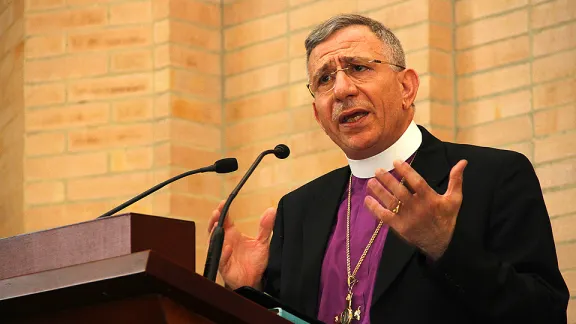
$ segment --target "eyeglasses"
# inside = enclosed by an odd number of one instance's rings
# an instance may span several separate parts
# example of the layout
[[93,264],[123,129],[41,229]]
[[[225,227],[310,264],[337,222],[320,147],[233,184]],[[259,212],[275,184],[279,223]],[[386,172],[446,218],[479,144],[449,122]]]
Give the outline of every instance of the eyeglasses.
[[306,85],[313,98],[326,94],[334,89],[336,76],[337,72],[342,71],[357,85],[374,81],[377,77],[377,71],[370,65],[375,64],[389,64],[400,68],[404,70],[404,66],[382,61],[377,59],[371,59],[356,57],[345,58],[345,62],[342,67],[343,68],[338,69],[333,66],[325,65],[317,72],[312,77],[312,81]]

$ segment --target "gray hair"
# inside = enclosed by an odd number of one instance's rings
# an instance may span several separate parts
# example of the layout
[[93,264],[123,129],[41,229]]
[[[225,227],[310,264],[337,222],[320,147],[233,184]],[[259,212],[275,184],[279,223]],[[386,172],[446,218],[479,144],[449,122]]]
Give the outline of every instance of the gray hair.
[[[308,36],[305,41],[306,55],[306,62],[308,65],[310,55],[313,49],[337,31],[350,26],[357,25],[368,26],[374,34],[388,47],[390,53],[383,53],[387,58],[388,62],[397,65],[405,67],[406,66],[404,50],[398,38],[386,27],[382,23],[370,18],[356,14],[340,14],[329,19],[316,27]],[[394,69],[398,71],[402,69],[395,66],[390,66]]]

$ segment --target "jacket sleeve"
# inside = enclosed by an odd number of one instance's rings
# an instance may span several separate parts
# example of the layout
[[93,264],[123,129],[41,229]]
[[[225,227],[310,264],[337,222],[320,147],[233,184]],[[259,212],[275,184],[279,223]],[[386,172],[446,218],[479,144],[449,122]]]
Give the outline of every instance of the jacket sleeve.
[[513,158],[501,165],[500,176],[493,195],[484,243],[472,242],[457,224],[451,241],[443,256],[431,266],[443,276],[444,282],[456,290],[480,321],[484,323],[541,323],[554,324],[567,322],[566,314],[569,292],[559,270],[551,225],[538,179],[529,160],[521,154],[515,154]]
[[280,290],[280,279],[282,256],[283,240],[284,236],[283,215],[283,205],[284,197],[279,202],[273,229],[273,233],[270,245],[268,264],[263,276],[262,285],[264,292],[276,298],[279,298]]

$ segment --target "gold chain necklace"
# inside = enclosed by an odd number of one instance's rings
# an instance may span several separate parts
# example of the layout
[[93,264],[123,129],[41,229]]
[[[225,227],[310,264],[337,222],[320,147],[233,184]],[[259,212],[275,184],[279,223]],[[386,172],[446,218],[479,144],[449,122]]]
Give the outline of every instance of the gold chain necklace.
[[[352,177],[351,173],[349,180],[347,203],[346,234],[346,246],[347,268],[347,276],[348,292],[346,298],[347,306],[340,314],[335,317],[335,323],[344,324],[349,324],[353,319],[360,320],[361,312],[361,306],[358,306],[358,309],[354,311],[352,308],[353,288],[358,281],[355,276],[375,239],[377,236],[384,222],[380,221],[377,226],[352,273],[350,271],[350,225],[351,203]],[[403,176],[399,184],[404,184],[405,180]],[[414,152],[414,156],[408,165],[411,165],[416,155]]]

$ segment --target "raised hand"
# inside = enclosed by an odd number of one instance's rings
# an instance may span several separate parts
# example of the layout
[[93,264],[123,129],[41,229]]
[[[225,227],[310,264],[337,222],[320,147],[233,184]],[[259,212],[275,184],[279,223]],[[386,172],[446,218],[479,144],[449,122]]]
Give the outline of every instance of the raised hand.
[[[255,238],[250,237],[238,231],[230,217],[226,217],[224,224],[225,236],[222,253],[219,266],[219,271],[226,285],[232,289],[236,289],[243,286],[249,286],[260,289],[261,279],[268,262],[269,249],[269,245],[276,214],[276,208],[269,208],[261,216],[258,234]],[[222,209],[224,205],[224,201],[222,201],[212,215],[209,221],[209,229],[210,235],[216,226]]]
[[368,194],[365,200],[365,205],[373,215],[386,223],[405,240],[419,248],[435,261],[442,256],[450,243],[463,197],[462,193],[463,173],[467,164],[467,160],[461,160],[451,170],[447,191],[442,195],[437,194],[416,171],[407,162],[395,161],[394,166],[397,173],[405,179],[405,183],[415,192],[413,194],[391,174],[381,169],[377,170],[375,178],[368,180]]

